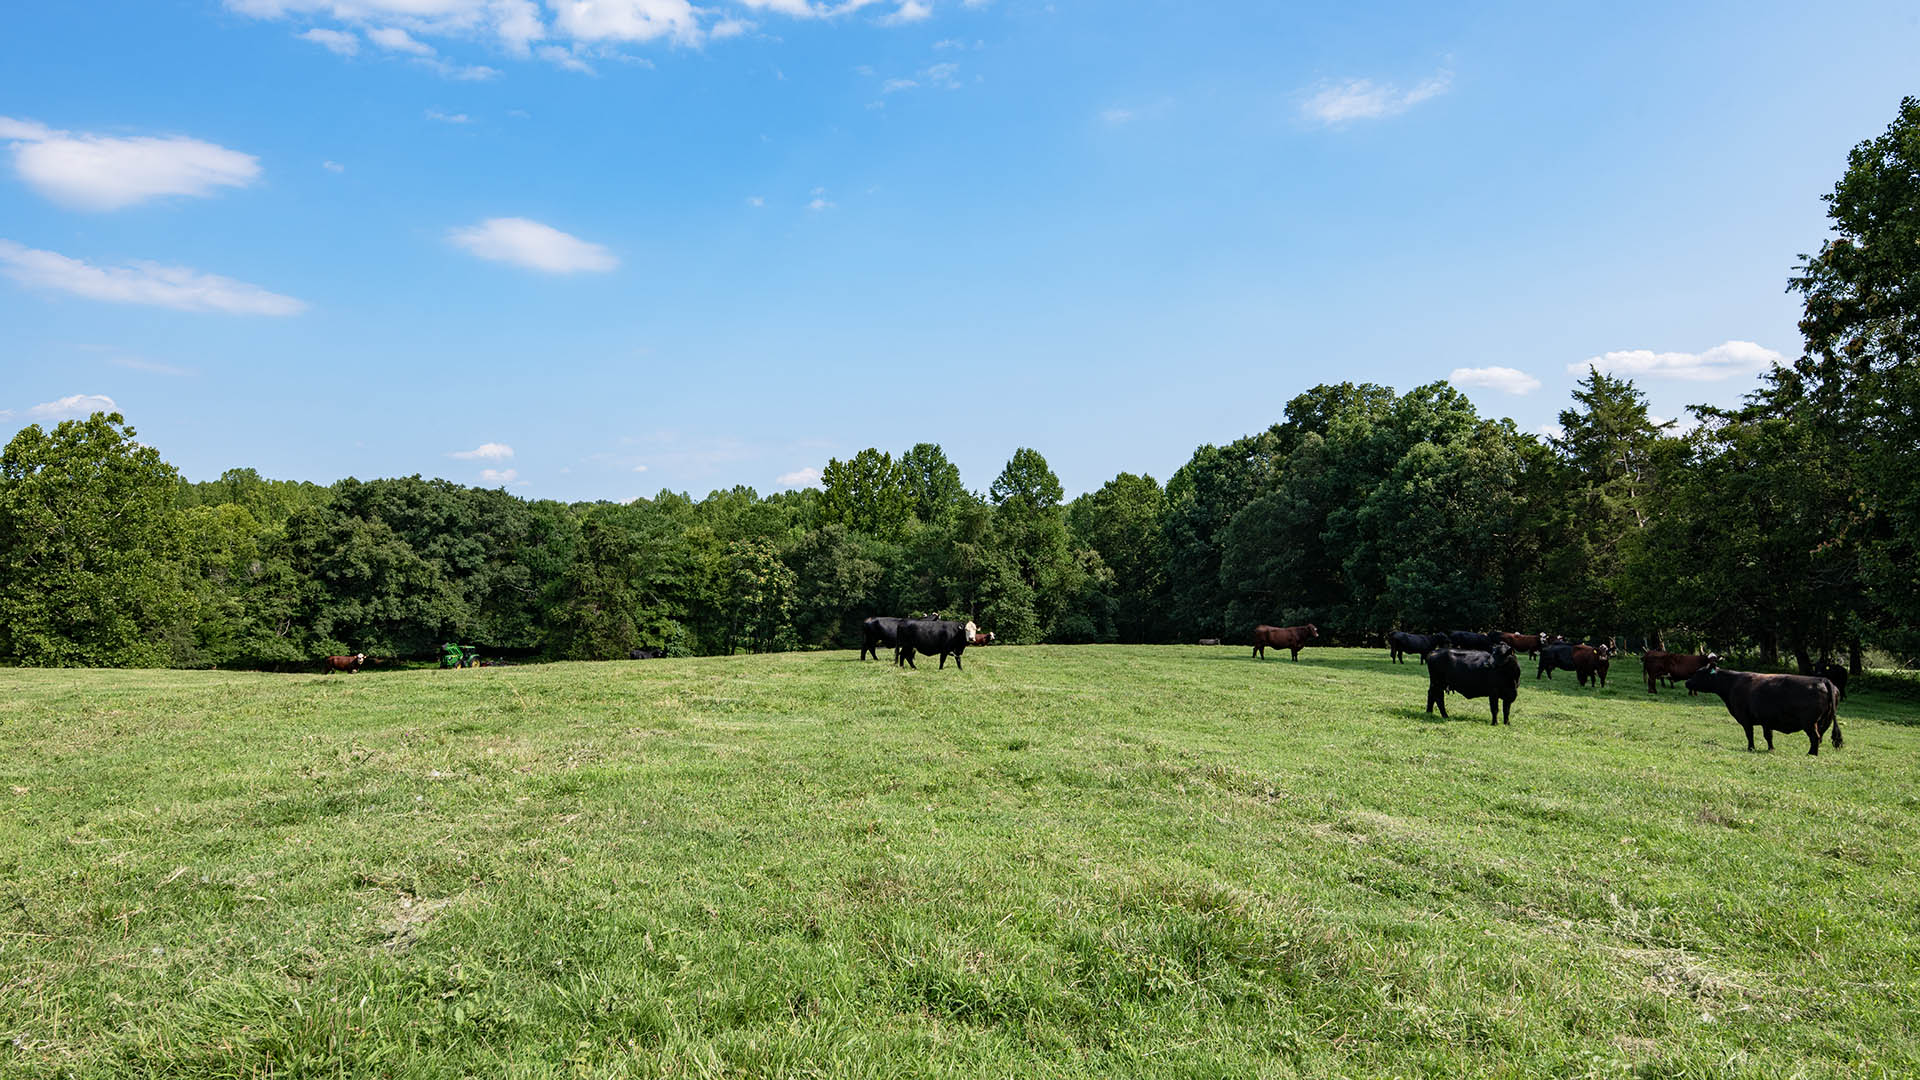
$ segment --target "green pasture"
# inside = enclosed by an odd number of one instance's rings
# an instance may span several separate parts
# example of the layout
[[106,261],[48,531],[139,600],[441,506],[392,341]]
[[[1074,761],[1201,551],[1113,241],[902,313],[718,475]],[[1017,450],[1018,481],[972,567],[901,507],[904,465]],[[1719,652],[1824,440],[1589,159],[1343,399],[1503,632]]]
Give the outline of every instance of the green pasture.
[[1846,746],[1808,758],[1801,736],[1754,754],[1718,699],[1648,693],[1624,667],[1601,692],[1526,676],[1511,727],[1489,727],[1484,703],[1455,700],[1451,722],[1424,714],[1425,670],[1373,650],[1308,649],[1298,664],[1230,647],[1000,647],[969,651],[965,672],[856,661],[852,652],[323,676],[171,671],[0,670],[0,1077],[1128,1077],[1908,1077],[1920,1074],[1920,734],[1912,701],[1860,690],[1840,709]]

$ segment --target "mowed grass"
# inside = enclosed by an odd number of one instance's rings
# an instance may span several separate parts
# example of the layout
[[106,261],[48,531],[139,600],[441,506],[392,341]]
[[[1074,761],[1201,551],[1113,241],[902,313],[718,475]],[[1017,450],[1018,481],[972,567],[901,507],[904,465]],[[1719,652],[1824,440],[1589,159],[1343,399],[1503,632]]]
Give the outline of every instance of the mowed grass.
[[1489,727],[1484,703],[1453,699],[1453,721],[1424,715],[1425,670],[1373,650],[1309,649],[1297,665],[1232,648],[1038,647],[971,650],[966,671],[903,671],[841,653],[324,676],[167,672],[0,671],[0,1077],[1125,1076],[1891,1077],[1920,1075],[1919,734],[1904,703],[1858,694],[1841,708],[1847,745],[1810,759],[1799,735],[1753,755],[1717,698],[1650,697],[1625,669],[1605,692],[1526,678],[1511,727]]

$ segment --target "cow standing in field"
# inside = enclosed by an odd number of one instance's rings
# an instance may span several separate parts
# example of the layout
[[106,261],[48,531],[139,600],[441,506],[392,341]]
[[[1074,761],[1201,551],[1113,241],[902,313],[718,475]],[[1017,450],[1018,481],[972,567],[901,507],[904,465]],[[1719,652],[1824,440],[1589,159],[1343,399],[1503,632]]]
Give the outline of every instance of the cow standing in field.
[[1524,653],[1530,658],[1535,657],[1548,642],[1546,634],[1525,635],[1502,632],[1496,635],[1518,654]]
[[1564,642],[1555,642],[1544,647],[1540,652],[1536,672],[1536,680],[1543,675],[1551,679],[1554,670],[1573,670],[1573,650],[1577,647],[1572,644]]
[[889,647],[898,648],[898,626],[907,620],[895,617],[873,617],[865,620],[863,624],[863,645],[860,657],[863,661],[871,654],[873,659],[878,660],[878,646],[883,644]]
[[1849,670],[1845,665],[1826,660],[1816,667],[1815,674],[1819,677],[1826,679],[1833,684],[1838,692],[1838,700],[1844,702],[1847,695],[1847,684],[1849,676]]
[[1467,631],[1451,631],[1446,635],[1452,648],[1479,651],[1490,651],[1497,641],[1496,636]]
[[1734,719],[1745,728],[1749,751],[1755,750],[1754,727],[1762,727],[1769,751],[1774,750],[1773,733],[1806,732],[1810,741],[1809,755],[1817,755],[1822,736],[1831,728],[1833,747],[1842,747],[1842,738],[1837,719],[1838,687],[1822,677],[1748,673],[1724,670],[1713,664],[1692,675],[1685,683],[1689,690],[1718,693]]
[[1411,654],[1418,655],[1423,662],[1434,649],[1449,647],[1449,640],[1445,634],[1418,634],[1395,631],[1386,636],[1391,660],[1397,663],[1404,663],[1404,655]]
[[1296,663],[1300,650],[1317,637],[1317,627],[1312,624],[1290,627],[1278,627],[1262,624],[1253,630],[1253,656],[1263,659],[1266,648],[1290,650],[1293,659]]
[[1462,649],[1437,649],[1426,657],[1429,672],[1428,715],[1438,706],[1442,717],[1448,718],[1444,694],[1451,691],[1468,698],[1488,698],[1494,726],[1504,720],[1510,726],[1511,705],[1517,696],[1520,668],[1512,648],[1504,643],[1498,643],[1488,652]]
[[348,656],[327,656],[327,675],[339,671],[344,671],[350,674],[356,673],[366,660],[366,656],[363,652]]
[[1571,650],[1571,665],[1580,686],[1585,687],[1591,680],[1599,687],[1604,687],[1609,669],[1611,652],[1608,646],[1603,644],[1598,646],[1576,645]]
[[[1718,657],[1712,654],[1679,654],[1656,650],[1650,650],[1642,654],[1643,673],[1646,680],[1649,693],[1658,693],[1658,681],[1664,679],[1671,686],[1675,680],[1686,680],[1710,663],[1717,661]],[[1689,691],[1691,697],[1696,692]]]
[[916,668],[913,655],[939,656],[942,670],[949,654],[953,657],[957,670],[962,670],[961,655],[979,632],[973,621],[962,622],[942,620],[900,620],[897,628],[896,666],[903,664]]
[[663,649],[653,648],[637,648],[629,651],[629,660],[642,660],[664,658],[667,652]]

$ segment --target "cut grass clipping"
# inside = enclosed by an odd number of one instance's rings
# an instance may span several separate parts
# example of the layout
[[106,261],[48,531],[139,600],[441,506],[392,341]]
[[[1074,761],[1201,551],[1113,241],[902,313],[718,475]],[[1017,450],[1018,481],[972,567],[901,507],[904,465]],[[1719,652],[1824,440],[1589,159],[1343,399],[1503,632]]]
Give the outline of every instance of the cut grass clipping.
[[1372,651],[1309,648],[1298,665],[1229,648],[1041,647],[973,650],[967,671],[909,671],[839,653],[326,676],[169,672],[0,671],[0,1077],[1114,1076],[1904,1077],[1920,1074],[1920,893],[1912,706],[1862,690],[1843,705],[1844,750],[1753,753],[1717,698],[1524,679],[1512,727],[1490,728],[1477,701],[1446,722],[1424,714],[1425,670]]

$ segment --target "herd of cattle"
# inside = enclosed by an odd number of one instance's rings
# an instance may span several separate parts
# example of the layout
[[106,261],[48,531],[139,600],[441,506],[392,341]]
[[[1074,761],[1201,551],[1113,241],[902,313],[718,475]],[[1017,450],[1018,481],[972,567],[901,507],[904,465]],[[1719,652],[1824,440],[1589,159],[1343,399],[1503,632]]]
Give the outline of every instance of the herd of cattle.
[[[1520,653],[1537,659],[1536,680],[1557,670],[1573,671],[1580,686],[1604,687],[1616,645],[1610,641],[1575,643],[1556,636],[1460,631],[1425,634],[1395,631],[1386,636],[1390,660],[1403,663],[1407,655],[1418,656],[1428,667],[1429,681],[1426,710],[1447,717],[1446,693],[1488,700],[1493,725],[1509,721],[1521,678]],[[1647,692],[1657,694],[1660,683],[1682,681],[1690,695],[1705,691],[1717,694],[1746,733],[1749,749],[1755,749],[1754,729],[1761,728],[1771,751],[1775,732],[1807,734],[1813,756],[1829,729],[1834,747],[1843,745],[1836,707],[1844,699],[1848,673],[1844,666],[1822,662],[1814,676],[1738,672],[1721,668],[1716,654],[1680,654],[1651,649],[1640,656]],[[1264,658],[1266,648],[1289,649],[1296,662],[1301,648],[1318,637],[1318,628],[1310,624],[1291,627],[1258,626],[1254,629],[1253,655]]]

